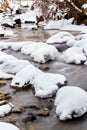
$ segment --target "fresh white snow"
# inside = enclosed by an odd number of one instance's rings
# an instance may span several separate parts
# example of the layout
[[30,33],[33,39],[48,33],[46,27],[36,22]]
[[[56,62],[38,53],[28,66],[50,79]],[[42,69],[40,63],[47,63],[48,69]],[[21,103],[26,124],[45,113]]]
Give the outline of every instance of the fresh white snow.
[[44,46],[37,50],[31,53],[31,56],[34,61],[40,63],[46,63],[47,61],[56,59],[58,56],[58,51],[55,47],[51,45],[46,45],[48,46]]
[[87,93],[82,89],[78,87],[72,86],[67,86],[65,87],[66,86],[62,87],[63,88],[59,89],[56,95],[55,103],[56,109],[56,113],[59,117],[60,120],[64,120],[71,119],[74,117],[79,117],[83,115],[83,114],[87,112]]
[[28,65],[18,72],[14,77],[11,83],[11,86],[16,87],[25,87],[29,85],[30,84],[30,80],[31,82],[35,77],[36,76],[41,73],[43,72],[41,71],[37,68],[31,64]]
[[68,32],[63,31],[61,32],[60,32],[50,37],[46,42],[47,43],[51,44],[58,43],[62,43],[66,42],[72,38],[74,38],[74,34],[73,36],[72,34]]
[[21,130],[14,125],[10,123],[2,122],[0,122],[0,130]]
[[29,64],[30,64],[29,61],[25,60],[9,60],[0,65],[0,70],[1,70],[6,73],[14,74],[21,70],[22,69]]
[[40,48],[45,47],[43,46],[48,45],[46,43],[36,42],[31,42],[30,40],[29,44],[25,45],[21,48],[21,53],[26,54],[24,55],[29,55],[33,52],[39,49]]
[[10,113],[13,107],[13,104],[9,103],[8,104],[2,105],[0,107],[0,117],[3,117],[9,113]]
[[63,58],[66,63],[71,63],[80,64],[85,61],[87,60],[87,59],[84,53],[83,52],[82,48],[80,47],[72,47],[68,49],[67,49],[62,55]]
[[35,79],[31,81],[31,84],[33,84],[35,91],[35,96],[37,96],[43,98],[52,97],[53,95],[54,94],[55,94],[58,89],[58,86],[59,84],[64,85],[66,80],[66,79],[63,75],[59,74],[46,73],[42,73],[38,75],[34,78]]

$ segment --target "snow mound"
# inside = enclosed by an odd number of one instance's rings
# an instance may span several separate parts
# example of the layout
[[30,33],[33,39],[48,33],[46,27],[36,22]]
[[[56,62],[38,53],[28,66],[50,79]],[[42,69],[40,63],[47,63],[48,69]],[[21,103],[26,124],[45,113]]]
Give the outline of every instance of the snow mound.
[[26,55],[29,55],[33,52],[39,49],[40,48],[41,48],[46,45],[48,44],[43,43],[41,43],[37,42],[39,43],[35,42],[30,42],[30,44],[28,44],[22,47],[21,52],[22,53]]
[[50,20],[46,26],[45,25],[44,29],[60,29],[62,26],[71,24],[72,23],[74,19],[72,18],[68,20],[67,19],[57,20],[59,21],[54,21]]
[[42,74],[37,75],[34,80],[31,81],[31,85],[32,83],[35,89],[35,96],[37,96],[43,98],[52,97],[53,95],[54,94],[55,94],[58,89],[59,84],[60,85],[64,85],[66,81],[66,79],[63,75],[59,74],[46,73],[42,73]]
[[68,49],[63,53],[63,58],[66,63],[71,63],[80,64],[85,61],[87,60],[85,54],[83,52],[82,48],[78,47],[72,47]]
[[7,74],[9,73],[3,72],[1,69],[0,72],[0,79],[12,79],[14,76],[11,74]]
[[48,45],[43,47],[42,47],[39,49],[31,53],[31,56],[34,61],[40,63],[46,63],[47,61],[56,59],[58,57],[58,53],[57,49],[53,46],[52,45]]
[[17,59],[13,56],[5,53],[1,51],[0,52],[0,64],[5,62],[9,60],[15,60]]
[[73,86],[69,86],[65,87],[65,86],[61,88],[61,90],[60,88],[56,95],[55,103],[56,109],[56,113],[59,117],[60,120],[64,120],[71,119],[74,117],[79,117],[83,115],[83,114],[87,112],[87,93],[85,91],[78,87]]
[[10,123],[0,122],[0,129],[3,130],[19,130],[19,128],[17,128],[17,127]]
[[14,74],[21,70],[22,69],[30,63],[26,60],[9,60],[0,65],[0,70],[2,70],[2,71],[7,73]]
[[11,42],[14,44],[11,45],[11,49],[13,49],[15,51],[20,51],[21,49],[24,45],[30,43],[27,41],[25,42]]
[[10,113],[13,107],[13,104],[10,103],[0,106],[0,117],[3,117],[9,113]]
[[4,41],[0,42],[0,46],[1,50],[10,48],[10,46],[14,43],[8,42],[2,42]]
[[31,64],[28,65],[18,72],[14,77],[11,83],[11,86],[16,87],[25,87],[29,85],[31,80],[33,80],[35,77],[36,76],[41,73],[43,72],[41,71],[37,68],[35,67]]
[[46,43],[52,44],[57,43],[64,43],[68,41],[70,39],[75,37],[71,34],[72,33],[61,31],[63,32],[60,32],[54,35],[47,40]]

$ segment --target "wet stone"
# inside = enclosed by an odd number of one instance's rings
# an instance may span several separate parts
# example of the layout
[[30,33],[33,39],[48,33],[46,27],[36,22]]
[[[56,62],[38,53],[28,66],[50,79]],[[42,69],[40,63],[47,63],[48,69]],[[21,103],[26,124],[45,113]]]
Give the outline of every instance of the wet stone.
[[25,123],[30,122],[31,122],[37,119],[38,118],[34,115],[29,115],[25,117],[24,117],[22,121]]
[[4,101],[0,101],[0,106],[3,105],[7,104],[9,102],[6,100],[2,100]]
[[24,112],[26,110],[22,107],[15,107],[12,109],[12,113],[20,114]]
[[35,109],[40,110],[40,107],[37,105],[27,105],[22,107],[29,109],[30,108],[31,109]]
[[7,84],[6,81],[0,81],[0,86],[3,86]]
[[48,71],[49,69],[49,67],[47,66],[40,66],[39,69],[43,71]]

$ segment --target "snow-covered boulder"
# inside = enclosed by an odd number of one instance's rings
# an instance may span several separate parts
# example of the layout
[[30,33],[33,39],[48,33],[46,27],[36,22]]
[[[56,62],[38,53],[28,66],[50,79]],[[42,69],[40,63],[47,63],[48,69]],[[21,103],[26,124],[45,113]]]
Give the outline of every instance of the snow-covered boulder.
[[47,46],[42,47],[39,49],[31,53],[31,56],[34,61],[40,63],[46,63],[47,61],[56,59],[58,56],[58,51],[55,47],[51,45],[47,45]]
[[26,55],[29,55],[33,52],[39,49],[40,48],[44,47],[44,46],[48,44],[37,42],[39,43],[35,42],[30,42],[30,43],[22,47],[21,52],[22,53]]
[[0,52],[0,64],[5,62],[9,60],[15,60],[17,59],[13,56],[5,53],[1,51]]
[[9,113],[10,113],[13,107],[13,104],[9,103],[8,103],[4,105],[1,105],[0,108],[0,117],[3,117]]
[[31,82],[35,77],[36,76],[41,73],[44,73],[37,68],[31,64],[28,65],[18,72],[14,77],[11,83],[11,86],[16,87],[25,87],[29,85],[30,84],[30,80]]
[[60,120],[64,120],[71,119],[74,117],[79,117],[83,115],[83,114],[87,112],[87,93],[82,89],[78,87],[72,86],[67,86],[65,87],[66,86],[62,87],[63,88],[59,89],[56,95],[55,103],[56,109],[56,113],[59,117]]
[[9,60],[0,65],[0,70],[2,70],[2,71],[7,73],[14,74],[21,70],[22,69],[29,64],[29,61],[25,60]]
[[63,75],[59,74],[46,73],[42,73],[42,74],[37,75],[34,80],[31,81],[31,85],[32,83],[35,89],[35,96],[37,96],[43,98],[52,97],[53,95],[54,94],[55,94],[58,89],[59,86],[61,85],[61,86],[65,84],[66,83],[66,79]]
[[14,125],[10,123],[2,122],[0,122],[0,129],[3,130],[21,130],[18,128]]
[[87,59],[84,53],[83,54],[83,49],[79,47],[72,47],[68,49],[62,54],[62,55],[65,62],[67,63],[71,63],[80,64],[85,61],[87,60]]
[[75,38],[74,37],[71,33],[63,31],[61,32],[60,32],[54,35],[47,40],[46,43],[52,44],[57,43],[64,43],[71,39],[71,38]]

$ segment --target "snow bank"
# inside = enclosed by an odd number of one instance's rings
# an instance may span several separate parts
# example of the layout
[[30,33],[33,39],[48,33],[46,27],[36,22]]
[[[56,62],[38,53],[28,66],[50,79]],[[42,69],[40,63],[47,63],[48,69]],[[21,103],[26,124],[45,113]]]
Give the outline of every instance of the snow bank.
[[46,63],[47,61],[56,59],[58,57],[58,53],[57,49],[53,46],[52,45],[49,45],[45,46],[31,53],[31,56],[34,61],[40,63]]
[[13,104],[10,103],[0,106],[0,117],[3,117],[9,113],[10,113],[13,107]]
[[6,73],[14,74],[21,70],[22,69],[30,63],[26,60],[9,60],[0,65],[0,70],[1,70]]
[[31,82],[35,77],[36,76],[41,73],[43,72],[41,71],[37,68],[32,65],[33,64],[30,64],[28,65],[18,72],[14,77],[11,83],[11,86],[16,87],[25,87],[29,85],[30,84],[30,80]]
[[78,87],[72,86],[66,86],[68,87],[63,87],[60,89],[59,90],[56,95],[55,103],[56,109],[56,113],[59,117],[60,120],[64,120],[73,118],[74,117],[79,117],[83,115],[83,114],[87,112],[87,93],[85,91]]
[[62,26],[71,24],[72,23],[74,19],[72,18],[68,20],[67,19],[57,20],[59,21],[54,21],[50,20],[46,26],[45,25],[44,29],[61,29]]
[[17,128],[17,127],[10,123],[0,122],[0,129],[3,130],[19,130],[19,128]]
[[68,49],[63,53],[63,58],[66,63],[71,63],[80,64],[85,61],[87,60],[87,59],[84,53],[83,52],[82,48],[78,47],[72,47]]
[[28,42],[30,43],[26,45],[21,48],[21,53],[26,54],[24,55],[29,55],[33,52],[39,49],[40,48],[44,47],[44,46],[48,44],[37,42]]
[[52,97],[53,95],[54,94],[55,94],[58,89],[58,85],[61,85],[59,84],[64,85],[66,80],[66,79],[63,75],[59,74],[46,73],[42,73],[38,75],[37,75],[34,80],[31,81],[31,85],[32,83],[35,89],[35,96],[37,96],[43,98]]
[[46,43],[52,44],[55,43],[62,43],[66,42],[72,38],[74,38],[74,37],[71,33],[62,31],[63,32],[60,32],[54,35],[47,40]]

